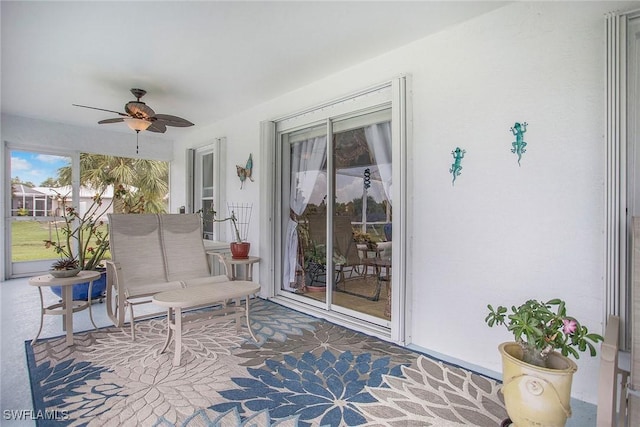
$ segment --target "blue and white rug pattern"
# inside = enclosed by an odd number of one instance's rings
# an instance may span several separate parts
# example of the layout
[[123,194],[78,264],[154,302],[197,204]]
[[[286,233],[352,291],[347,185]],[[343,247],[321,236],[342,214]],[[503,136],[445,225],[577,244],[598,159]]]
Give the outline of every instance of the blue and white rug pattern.
[[75,346],[67,350],[63,337],[38,341],[35,346],[26,344],[35,410],[58,415],[57,420],[39,420],[39,425],[102,426],[293,426],[496,426],[507,417],[498,382],[385,342],[263,300],[254,300],[252,304],[252,327],[259,341],[255,344],[244,327],[239,335],[233,322],[210,325],[184,334],[181,367],[172,367],[173,345],[163,354],[158,353],[165,341],[166,325],[162,317],[136,323],[136,340],[132,341],[128,329],[108,328],[75,334]]

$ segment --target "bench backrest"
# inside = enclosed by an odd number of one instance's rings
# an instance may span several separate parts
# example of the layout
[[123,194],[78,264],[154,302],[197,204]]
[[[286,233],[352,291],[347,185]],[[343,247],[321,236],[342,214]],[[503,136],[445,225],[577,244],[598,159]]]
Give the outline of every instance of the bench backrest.
[[159,230],[160,226],[157,214],[108,214],[109,222],[109,239],[111,256],[113,261],[118,263],[121,269],[121,277],[126,286],[149,284],[166,281],[166,275],[164,258]]
[[109,214],[110,249],[113,261],[119,264],[124,282],[126,287],[209,276],[209,268],[202,238],[202,224],[200,216],[196,214]]
[[161,239],[164,251],[164,259],[166,270],[166,276],[168,281],[191,279],[201,277],[209,276],[210,272],[203,241],[202,220],[199,214],[163,214],[159,216]]

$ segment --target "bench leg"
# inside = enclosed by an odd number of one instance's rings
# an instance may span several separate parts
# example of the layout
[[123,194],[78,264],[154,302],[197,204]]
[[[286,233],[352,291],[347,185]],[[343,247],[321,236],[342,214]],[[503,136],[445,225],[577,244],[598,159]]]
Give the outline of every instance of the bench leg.
[[249,331],[251,336],[255,342],[258,342],[253,332],[251,327],[250,314],[250,297],[247,295],[245,299],[245,307],[246,319],[247,327]]
[[135,326],[133,308],[133,304],[130,303],[128,306],[130,314],[130,327],[132,339],[132,341],[135,341]]
[[181,308],[175,308],[175,317],[174,321],[175,329],[175,350],[173,364],[175,366],[179,366],[181,358],[182,334],[182,312]]
[[168,347],[169,344],[172,336],[172,330],[171,326],[172,320],[172,310],[170,307],[167,311],[167,336],[163,347],[161,351],[160,352],[161,354],[165,352]]
[[242,314],[241,300],[239,299],[235,299],[233,300],[234,310],[232,314],[233,315],[236,328],[236,334],[240,334],[241,330]]

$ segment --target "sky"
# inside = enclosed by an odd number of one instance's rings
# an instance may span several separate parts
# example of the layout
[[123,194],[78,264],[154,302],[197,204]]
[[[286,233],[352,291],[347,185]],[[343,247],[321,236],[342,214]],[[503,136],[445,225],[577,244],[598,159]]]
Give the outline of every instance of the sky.
[[70,164],[72,158],[53,155],[42,154],[31,152],[24,152],[11,150],[11,169],[10,174],[12,178],[19,177],[22,182],[31,182],[37,186],[41,186],[41,183],[50,177],[57,178],[57,169]]

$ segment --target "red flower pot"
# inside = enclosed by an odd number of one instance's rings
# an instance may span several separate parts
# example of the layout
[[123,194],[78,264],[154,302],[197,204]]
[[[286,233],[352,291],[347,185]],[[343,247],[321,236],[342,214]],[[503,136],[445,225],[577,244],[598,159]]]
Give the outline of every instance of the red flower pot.
[[250,249],[250,242],[230,242],[230,248],[232,255],[232,259],[247,259]]

